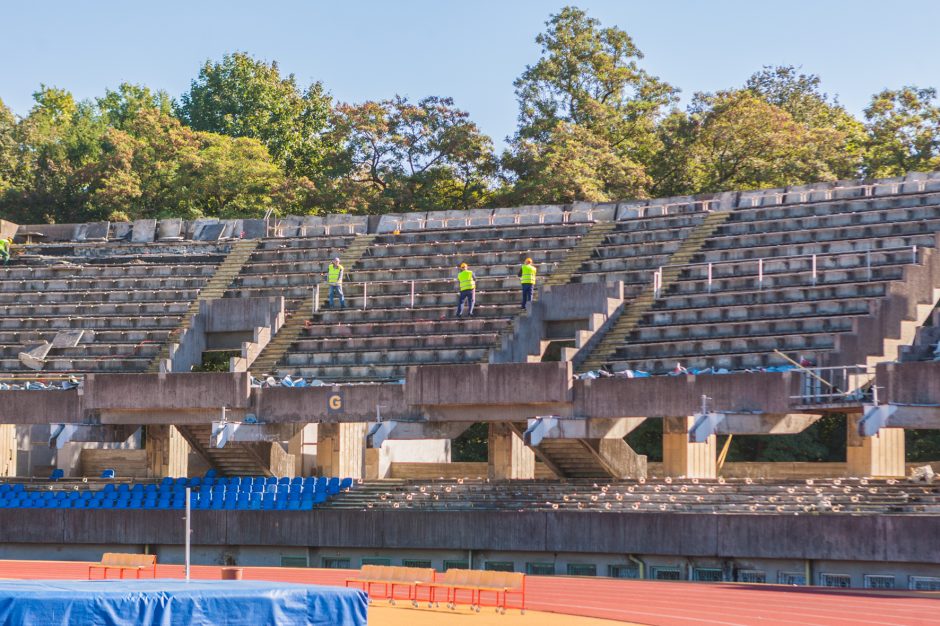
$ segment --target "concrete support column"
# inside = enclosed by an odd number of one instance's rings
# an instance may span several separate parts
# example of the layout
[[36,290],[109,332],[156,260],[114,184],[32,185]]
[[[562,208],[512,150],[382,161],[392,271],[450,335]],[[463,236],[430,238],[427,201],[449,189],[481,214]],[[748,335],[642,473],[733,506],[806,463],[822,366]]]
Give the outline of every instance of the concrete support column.
[[303,457],[306,427],[298,428],[297,433],[289,439],[287,450],[288,454],[293,455],[295,462],[293,476],[300,476],[304,475],[303,468]]
[[347,477],[361,479],[366,477],[365,470],[366,457],[365,452],[365,439],[368,423],[319,424],[317,431],[318,438],[317,449],[317,467],[321,476],[328,476]]
[[16,476],[17,464],[17,447],[16,426],[11,424],[0,425],[0,477],[9,477]]
[[488,444],[488,476],[492,479],[529,479],[534,478],[535,470],[535,456],[533,451],[527,447],[521,437],[506,424],[500,423],[491,423],[489,427]]
[[152,424],[147,426],[146,441],[146,454],[149,474],[155,478],[167,476],[178,477],[188,477],[188,459],[191,447],[175,426],[169,425]]
[[689,431],[695,420],[691,417],[663,418],[663,466],[665,475],[672,477],[705,478],[717,478],[716,455],[716,435],[710,435],[705,443],[690,443],[689,438]]
[[871,437],[863,437],[858,434],[858,425],[861,415],[849,415],[847,419],[847,447],[846,451],[847,477],[902,477],[906,476],[905,459],[905,443],[904,428],[881,428],[877,434]]

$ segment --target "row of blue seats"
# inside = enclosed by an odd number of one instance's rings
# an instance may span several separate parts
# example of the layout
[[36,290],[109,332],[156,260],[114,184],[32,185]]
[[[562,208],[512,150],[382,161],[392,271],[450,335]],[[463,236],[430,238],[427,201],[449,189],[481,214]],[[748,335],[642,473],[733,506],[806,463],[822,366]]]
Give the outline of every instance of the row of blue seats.
[[[144,509],[149,510],[172,509],[180,510],[185,508],[185,500],[100,500],[70,499],[10,500],[0,499],[0,508],[18,508],[107,509]],[[314,509],[316,505],[321,503],[310,499],[300,500],[279,499],[270,501],[255,500],[247,501],[226,501],[205,499],[192,503],[192,509],[205,510],[295,510],[308,511]]]
[[[178,493],[136,492],[100,491],[23,491],[0,494],[0,500],[94,500],[98,501],[109,500],[177,500],[185,502],[185,492]],[[211,500],[237,500],[241,501],[260,500],[301,500],[324,501],[330,496],[325,492],[242,492],[208,490],[204,491],[191,491],[190,501]]]

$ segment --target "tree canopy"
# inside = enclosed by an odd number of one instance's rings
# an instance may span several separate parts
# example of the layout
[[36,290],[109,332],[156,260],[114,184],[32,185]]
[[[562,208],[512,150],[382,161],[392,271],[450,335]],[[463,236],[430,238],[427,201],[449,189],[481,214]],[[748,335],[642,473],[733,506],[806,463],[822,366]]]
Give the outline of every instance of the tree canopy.
[[259,215],[270,208],[279,213],[361,212],[366,213],[448,210],[524,204],[616,200],[785,185],[865,176],[882,177],[940,168],[940,109],[935,88],[909,86],[877,92],[859,120],[823,90],[820,77],[791,66],[761,67],[741,84],[693,95],[680,107],[678,89],[644,68],[644,55],[625,29],[602,23],[580,8],[565,7],[549,17],[535,40],[541,51],[514,81],[519,123],[501,155],[461,106],[445,95],[428,95],[414,99],[388,93],[361,103],[335,102],[321,81],[301,86],[292,74],[282,74],[277,63],[237,51],[204,63],[179,99],[144,85],[124,83],[94,99],[79,102],[64,88],[39,85],[29,112],[17,117],[0,100],[0,209],[5,217],[25,223],[168,217]]

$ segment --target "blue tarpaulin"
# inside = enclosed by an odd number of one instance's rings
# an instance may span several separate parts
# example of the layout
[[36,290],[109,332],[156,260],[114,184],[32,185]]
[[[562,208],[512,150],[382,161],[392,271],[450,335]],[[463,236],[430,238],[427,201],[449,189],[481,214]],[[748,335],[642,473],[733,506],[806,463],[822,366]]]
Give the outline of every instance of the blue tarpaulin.
[[334,587],[253,581],[183,580],[135,580],[96,581],[30,581],[0,580],[0,624],[109,626],[164,625],[258,626],[262,625],[365,626],[367,619],[367,597],[362,591]]

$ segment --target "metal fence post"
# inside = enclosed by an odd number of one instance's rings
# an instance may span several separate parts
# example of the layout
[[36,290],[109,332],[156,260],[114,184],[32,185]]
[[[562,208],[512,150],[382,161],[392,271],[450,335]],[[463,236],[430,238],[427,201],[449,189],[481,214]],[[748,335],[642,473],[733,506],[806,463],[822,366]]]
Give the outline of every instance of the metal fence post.
[[707,267],[707,292],[711,293],[713,285],[713,265],[710,261]]
[[763,258],[758,259],[758,286],[761,291],[763,287]]
[[817,283],[817,255],[813,253],[812,258],[812,284],[815,286]]
[[314,289],[313,313],[317,313],[319,311],[320,295],[320,286],[321,285],[317,284]]
[[368,303],[368,283],[364,282],[363,285],[363,307],[364,311],[367,307]]
[[415,301],[415,281],[413,280],[411,281],[410,290],[410,308],[414,309]]

